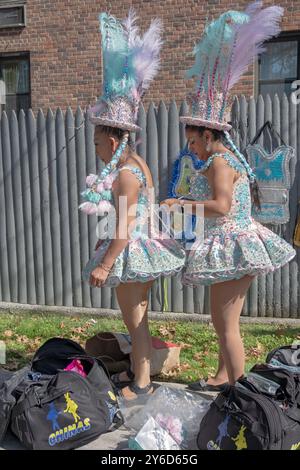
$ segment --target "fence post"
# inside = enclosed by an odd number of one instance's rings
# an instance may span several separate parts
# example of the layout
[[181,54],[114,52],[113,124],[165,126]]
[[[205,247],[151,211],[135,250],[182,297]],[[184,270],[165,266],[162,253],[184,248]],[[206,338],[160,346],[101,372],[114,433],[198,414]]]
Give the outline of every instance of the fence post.
[[49,173],[47,153],[47,147],[46,124],[44,115],[41,109],[40,111],[39,109],[37,119],[37,137],[38,147],[39,169],[40,188],[41,198],[41,216],[42,232],[43,254],[43,266],[45,285],[45,301],[46,305],[55,305],[53,280],[52,245],[51,240],[52,236],[51,232],[50,215],[50,208]]
[[6,239],[8,255],[8,271],[10,287],[10,302],[18,302],[18,286],[19,282],[17,264],[17,249],[16,247],[17,243],[15,225],[15,221],[14,198],[13,189],[12,172],[13,174],[9,124],[7,114],[4,112],[2,116],[1,125],[1,131],[2,145],[6,156],[3,159],[4,188],[5,194],[6,216],[6,227],[7,229],[5,239]]

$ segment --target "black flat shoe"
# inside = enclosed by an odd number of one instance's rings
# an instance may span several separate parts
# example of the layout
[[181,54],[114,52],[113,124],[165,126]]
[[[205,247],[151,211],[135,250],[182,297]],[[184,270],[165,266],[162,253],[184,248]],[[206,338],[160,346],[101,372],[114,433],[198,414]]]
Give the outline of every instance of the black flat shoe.
[[120,377],[122,373],[122,372],[114,374],[110,377],[111,381],[113,384],[115,388],[120,389],[126,386],[127,386],[133,382],[135,376],[131,369],[128,369],[125,371],[128,377],[128,379],[122,380]]
[[221,384],[217,385],[207,384],[207,382],[203,379],[200,380],[194,383],[188,384],[188,388],[194,391],[209,392],[221,392],[228,386],[228,382]]
[[127,387],[128,387],[130,391],[134,393],[136,396],[130,398],[126,397],[123,391],[126,387],[124,387],[118,391],[118,396],[128,401],[132,401],[136,399],[140,396],[151,395],[154,391],[154,387],[152,382],[150,382],[147,386],[143,387],[139,387],[133,380]]

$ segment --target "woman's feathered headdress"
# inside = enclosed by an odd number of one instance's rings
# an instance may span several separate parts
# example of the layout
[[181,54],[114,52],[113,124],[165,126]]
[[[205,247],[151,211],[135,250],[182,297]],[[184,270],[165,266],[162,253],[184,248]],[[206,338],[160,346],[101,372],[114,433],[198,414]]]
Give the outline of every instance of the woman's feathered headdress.
[[226,12],[206,27],[202,39],[194,48],[195,62],[192,68],[187,71],[187,78],[197,77],[196,91],[188,97],[191,105],[191,116],[182,117],[181,121],[188,124],[213,128],[220,130],[228,130],[232,127],[226,122],[226,116],[230,103],[230,90],[246,71],[257,55],[264,51],[263,42],[281,33],[279,24],[284,11],[282,7],[274,6],[263,8],[261,0],[250,4],[244,12],[232,11]]
[[134,9],[130,9],[127,19],[122,22],[109,14],[103,13],[99,16],[102,39],[103,74],[103,93],[95,106],[89,109],[90,120],[95,124],[100,124],[123,129],[134,132],[140,128],[136,124],[138,107],[142,97],[157,73],[159,65],[159,55],[162,44],[161,36],[162,32],[162,26],[159,19],[152,20],[148,30],[141,38],[136,23],[137,18]]

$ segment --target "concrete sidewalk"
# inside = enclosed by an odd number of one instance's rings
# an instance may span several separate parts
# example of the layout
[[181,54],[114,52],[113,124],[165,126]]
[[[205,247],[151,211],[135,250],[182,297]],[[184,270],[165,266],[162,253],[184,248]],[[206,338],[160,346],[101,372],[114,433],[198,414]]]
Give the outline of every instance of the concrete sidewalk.
[[[95,440],[77,450],[124,450],[128,449],[128,440],[131,435],[133,435],[132,432],[123,425],[116,430],[102,435]],[[0,450],[25,450],[11,432],[8,432],[7,436],[0,446]],[[155,382],[157,387],[164,385],[172,388],[184,390],[191,392],[186,385],[182,384],[170,383],[159,383]],[[214,393],[199,393],[200,396],[207,399],[212,400],[216,394]],[[136,411],[139,409],[138,405]]]

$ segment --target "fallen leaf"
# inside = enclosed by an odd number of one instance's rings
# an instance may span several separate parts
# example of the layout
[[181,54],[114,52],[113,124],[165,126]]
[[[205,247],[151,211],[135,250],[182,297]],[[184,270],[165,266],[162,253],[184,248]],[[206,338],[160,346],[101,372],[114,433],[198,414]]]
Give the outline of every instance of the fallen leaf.
[[167,377],[173,377],[173,378],[177,376],[178,376],[180,371],[176,370],[170,370],[172,371],[168,371],[166,374],[166,372],[161,374],[162,376]]
[[79,343],[80,339],[80,337],[78,336],[71,335],[70,339],[78,343]]
[[197,361],[201,361],[202,357],[202,353],[196,353],[193,355],[193,359]]
[[175,327],[167,325],[168,326],[163,325],[161,327],[160,325],[159,331],[161,335],[161,336],[166,337],[169,339],[173,339],[175,335],[176,331]]
[[181,371],[185,371],[191,369],[191,365],[188,363],[183,363],[179,366],[179,370]]
[[17,335],[16,340],[19,343],[27,344],[30,343],[30,339],[27,336],[23,335]]
[[70,331],[72,331],[72,333],[76,333],[80,334],[85,333],[87,328],[85,327],[76,327],[78,328],[74,328]]
[[263,354],[265,350],[263,345],[260,343],[258,341],[256,347],[250,347],[248,351],[251,356],[255,358],[257,358],[261,356],[261,354]]
[[12,337],[14,333],[13,332],[12,330],[7,330],[4,332],[4,336],[8,338]]

